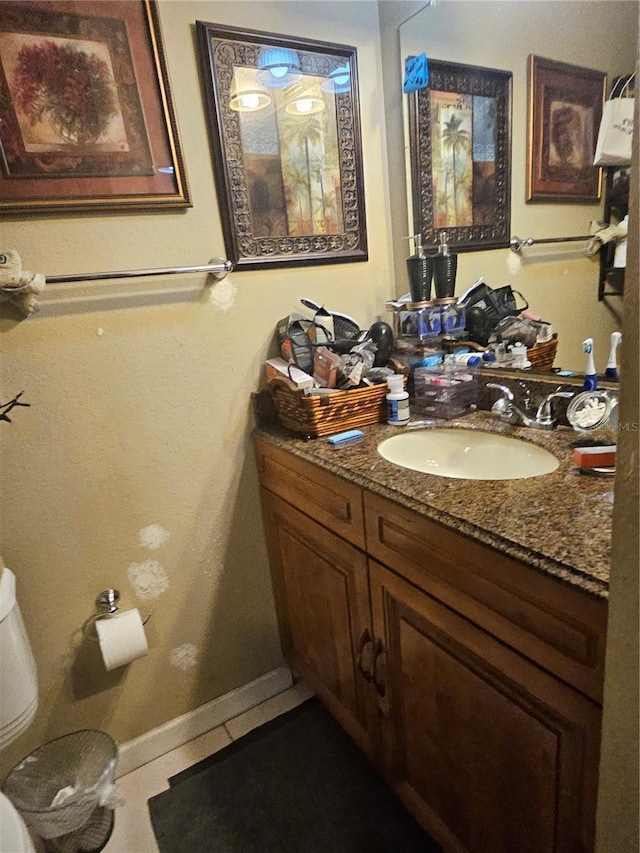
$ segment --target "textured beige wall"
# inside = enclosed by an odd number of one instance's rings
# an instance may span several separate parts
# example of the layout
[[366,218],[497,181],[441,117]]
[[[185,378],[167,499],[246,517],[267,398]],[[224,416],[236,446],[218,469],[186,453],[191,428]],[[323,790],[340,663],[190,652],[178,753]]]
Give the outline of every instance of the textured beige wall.
[[[0,222],[0,248],[16,247],[28,268],[51,274],[205,263],[224,249],[195,53],[194,21],[201,20],[355,45],[358,53],[370,261],[362,263],[232,274],[207,297],[201,275],[75,285],[51,285],[43,297],[40,315],[22,321],[6,306],[0,307],[0,400],[22,391],[31,408],[16,410],[12,424],[0,423],[0,552],[17,576],[19,598],[39,668],[41,707],[31,728],[2,757],[2,770],[43,740],[82,727],[103,728],[123,743],[281,665],[260,513],[256,475],[248,436],[253,425],[249,394],[261,384],[263,358],[273,354],[273,326],[306,296],[353,315],[364,325],[374,321],[392,292],[377,6],[374,2],[200,2],[161,0],[159,7],[168,64],[194,206],[185,212],[9,218]],[[111,584],[121,590],[123,606],[153,612],[148,627],[150,654],[123,671],[107,674],[79,632],[99,592]],[[154,524],[171,533],[168,542],[155,550],[140,542],[140,531]],[[147,598],[141,584],[145,577],[151,580]]]
[[[400,29],[401,58],[425,51],[430,58],[507,70],[513,72],[512,173],[511,233],[525,239],[588,234],[590,221],[601,218],[602,205],[525,203],[527,116],[527,55],[532,54],[606,72],[611,77],[628,72],[635,66],[637,2],[609,0],[546,0],[542,2],[486,0],[443,0],[413,16]],[[560,337],[556,365],[583,372],[585,363],[582,348],[583,338],[594,337],[597,367],[603,373],[607,358],[610,332],[620,328],[620,322],[597,297],[598,261],[582,256],[582,244],[561,244],[523,248],[521,269],[513,274],[507,264],[517,259],[509,249],[460,254],[456,293],[460,294],[481,275],[494,288],[509,282],[524,294],[535,311],[553,324]],[[403,255],[407,242],[402,240],[403,209],[397,217],[393,209],[393,243],[396,260],[396,277],[402,293],[408,290]],[[403,144],[397,124],[389,125],[389,133],[396,136],[395,146]],[[613,298],[613,306],[620,311],[620,299]]]

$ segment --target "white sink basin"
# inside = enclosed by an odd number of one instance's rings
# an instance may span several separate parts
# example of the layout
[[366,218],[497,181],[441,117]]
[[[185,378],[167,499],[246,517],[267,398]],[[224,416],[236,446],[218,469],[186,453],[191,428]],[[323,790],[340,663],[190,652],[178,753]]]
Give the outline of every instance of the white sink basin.
[[550,473],[558,468],[560,462],[550,452],[530,442],[498,434],[465,429],[433,428],[416,431],[404,432],[383,441],[377,447],[378,453],[386,460],[402,467],[439,476],[461,479],[486,480],[502,480],[528,478]]

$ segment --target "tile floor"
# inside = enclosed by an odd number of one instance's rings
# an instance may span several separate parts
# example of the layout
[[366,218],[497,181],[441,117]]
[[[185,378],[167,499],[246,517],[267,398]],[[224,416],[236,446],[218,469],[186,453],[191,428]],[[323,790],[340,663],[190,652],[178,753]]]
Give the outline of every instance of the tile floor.
[[147,802],[150,797],[169,788],[168,779],[178,773],[226,746],[258,726],[295,707],[313,694],[303,682],[299,682],[293,687],[232,719],[223,725],[204,734],[118,779],[118,786],[126,804],[117,808],[114,832],[109,842],[104,849],[104,853],[159,853],[150,821]]

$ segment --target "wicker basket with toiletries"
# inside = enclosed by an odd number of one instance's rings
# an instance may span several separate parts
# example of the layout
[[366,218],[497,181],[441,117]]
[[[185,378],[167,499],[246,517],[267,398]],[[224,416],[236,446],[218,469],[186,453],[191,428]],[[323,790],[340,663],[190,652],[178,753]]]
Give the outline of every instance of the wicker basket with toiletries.
[[315,438],[330,435],[341,431],[386,421],[387,414],[385,397],[388,391],[387,384],[378,384],[368,387],[333,392],[324,396],[307,395],[284,377],[273,377],[268,383],[268,388],[274,403],[279,422],[286,428],[298,434]]
[[554,363],[557,351],[558,341],[557,335],[555,332],[549,340],[541,343],[537,343],[527,349],[527,357],[531,364],[531,370],[537,372],[550,372]]

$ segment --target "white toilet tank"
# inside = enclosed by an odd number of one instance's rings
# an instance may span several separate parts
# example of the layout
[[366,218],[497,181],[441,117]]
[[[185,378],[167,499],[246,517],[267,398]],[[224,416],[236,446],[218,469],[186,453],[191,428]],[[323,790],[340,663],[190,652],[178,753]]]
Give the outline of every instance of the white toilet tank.
[[14,574],[0,561],[0,751],[17,738],[30,724],[37,710],[37,675],[35,662],[16,598],[16,580]]

